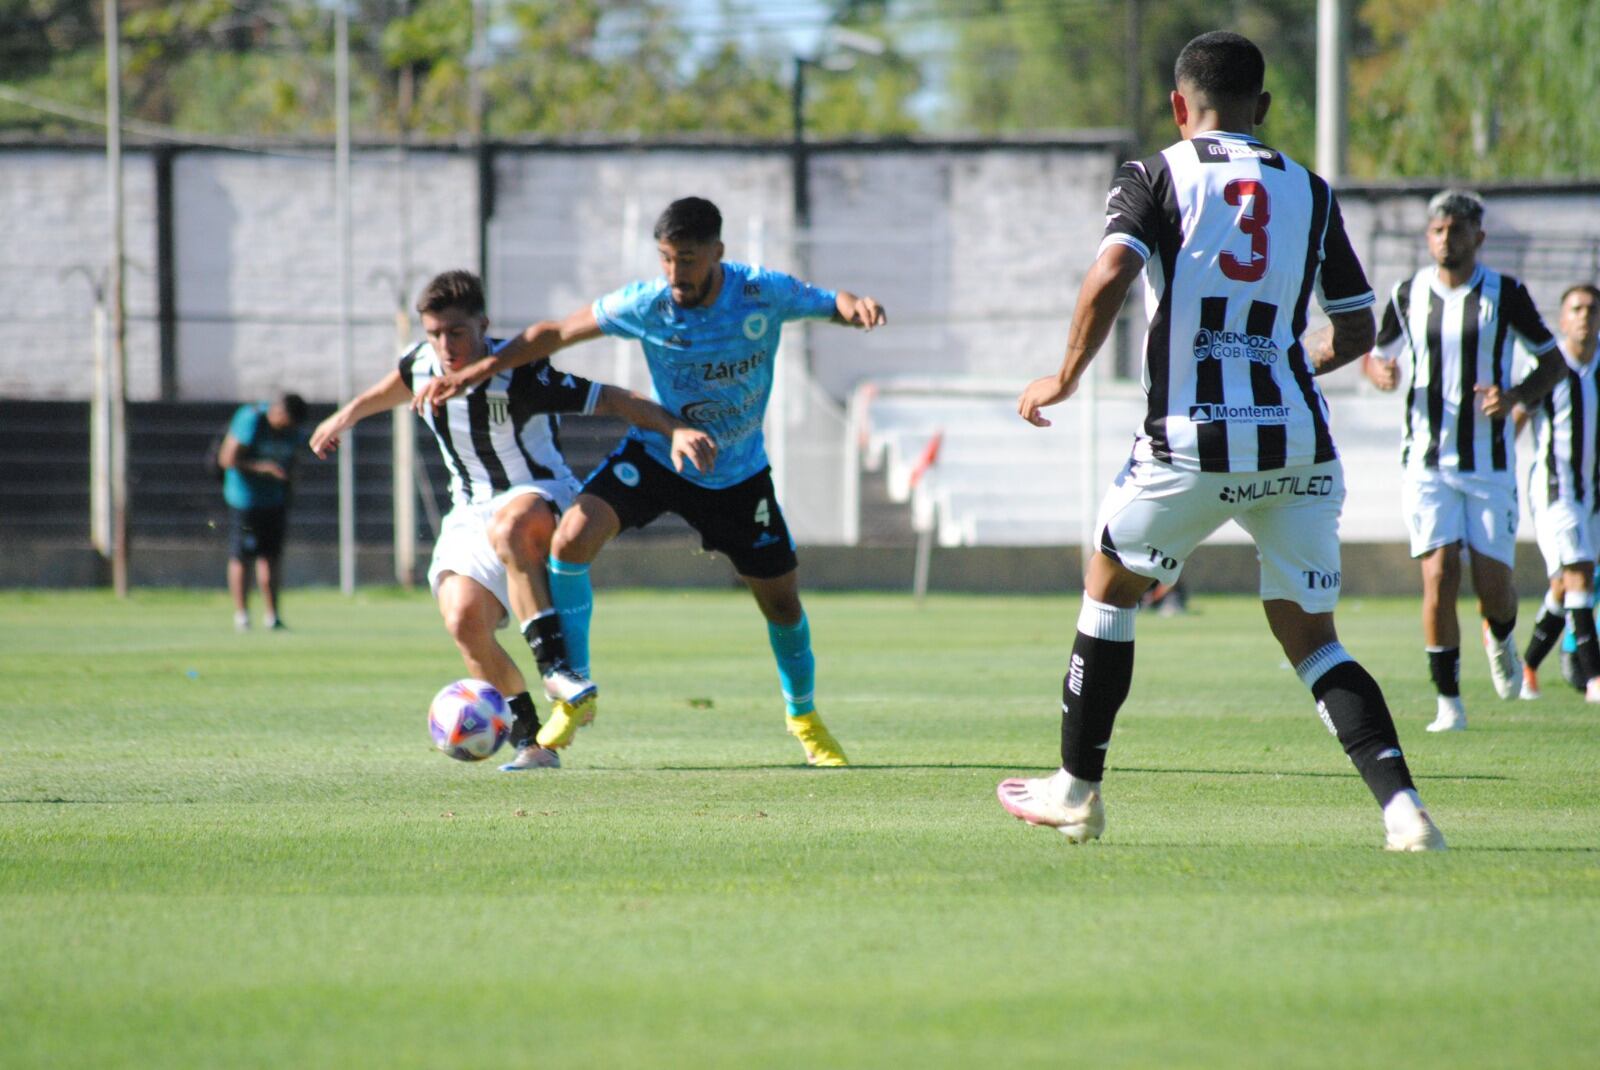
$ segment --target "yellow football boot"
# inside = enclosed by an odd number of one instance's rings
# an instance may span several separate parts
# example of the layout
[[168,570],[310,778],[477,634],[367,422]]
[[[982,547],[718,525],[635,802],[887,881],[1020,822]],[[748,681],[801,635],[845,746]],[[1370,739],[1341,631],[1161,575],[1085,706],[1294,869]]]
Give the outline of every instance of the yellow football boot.
[[849,764],[841,746],[825,726],[816,711],[802,716],[787,716],[787,731],[798,739],[803,746],[808,764],[820,767],[841,767]]
[[578,729],[591,723],[597,712],[596,694],[592,691],[574,704],[559,700],[552,700],[550,713],[537,734],[536,741],[542,747],[552,750],[557,750],[570,745]]

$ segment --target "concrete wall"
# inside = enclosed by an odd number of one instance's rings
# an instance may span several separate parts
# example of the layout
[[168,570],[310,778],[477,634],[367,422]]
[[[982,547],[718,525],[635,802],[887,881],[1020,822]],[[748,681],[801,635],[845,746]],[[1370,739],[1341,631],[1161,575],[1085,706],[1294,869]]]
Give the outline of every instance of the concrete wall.
[[[1118,156],[1113,146],[1085,145],[818,148],[810,165],[814,226],[804,235],[794,227],[792,159],[784,148],[496,148],[490,204],[481,198],[476,155],[454,150],[357,151],[352,167],[356,379],[362,384],[390,366],[397,297],[409,302],[426,277],[445,268],[486,264],[492,319],[504,330],[565,312],[632,279],[657,273],[650,224],[667,201],[693,191],[711,197],[724,210],[728,254],[882,297],[901,329],[866,341],[842,332],[802,329],[791,333],[825,391],[838,399],[862,376],[945,370],[1009,372],[1011,353],[1037,349],[1058,332],[1068,293],[1093,249],[1104,186]],[[174,401],[253,397],[287,383],[313,400],[336,401],[339,293],[331,158],[317,150],[265,154],[183,149],[171,151],[170,258]],[[86,281],[62,277],[75,264],[102,271],[109,249],[104,159],[91,149],[0,150],[0,225],[23,254],[0,264],[0,397],[80,400],[90,394],[93,296]],[[158,165],[148,149],[126,154],[130,395],[148,401],[160,392]],[[618,345],[596,344],[566,357],[576,370],[643,385],[642,363]]]
[[[767,432],[781,495],[800,541],[819,544],[841,539],[846,396],[862,380],[908,375],[961,375],[1011,388],[1056,366],[1077,285],[1099,242],[1106,184],[1121,156],[1114,144],[816,146],[810,155],[811,226],[795,227],[792,158],[784,147],[496,146],[486,201],[477,154],[463,150],[358,150],[354,162],[354,365],[358,388],[390,368],[397,349],[395,311],[437,270],[486,264],[491,317],[502,331],[570,311],[626,281],[657,272],[649,227],[666,201],[693,191],[716,199],[725,213],[728,254],[880,297],[891,312],[891,329],[866,336],[817,324],[787,330]],[[292,386],[314,401],[338,400],[338,285],[331,156],[316,148],[277,155],[206,150],[129,151],[126,162],[129,392],[136,401],[158,398],[163,382],[162,314],[171,326],[165,369],[177,399],[237,399]],[[0,397],[80,399],[90,396],[93,292],[74,267],[100,271],[108,251],[104,162],[98,152],[68,148],[0,149],[0,229],[11,241],[0,265]],[[1600,187],[1491,188],[1485,261],[1523,277],[1547,312],[1567,283],[1600,277]],[[1422,262],[1427,189],[1352,187],[1340,192],[1348,225],[1374,285],[1383,291]],[[648,381],[635,346],[604,340],[561,356],[574,371],[643,389]],[[1135,350],[1143,327],[1138,302],[1130,302],[1122,356],[1109,352],[1096,366],[1103,380]],[[1106,457],[1124,454],[1130,428],[1104,425],[1099,450]],[[1323,380],[1329,393],[1371,393],[1354,369]],[[1365,473],[1398,499],[1398,467]],[[170,214],[159,214],[162,174],[170,174]],[[1403,538],[1396,508],[1388,538]],[[1137,389],[1108,383],[1108,398]],[[164,265],[171,300],[161,300]]]
[[[182,153],[174,161],[174,231],[178,393],[182,399],[260,398],[280,386],[297,389],[310,399],[332,401],[338,395],[339,316],[340,290],[333,181],[328,163],[314,159]],[[362,154],[352,164],[353,367],[358,389],[392,367],[396,354],[395,309],[412,304],[419,280],[448,267],[477,267],[476,172],[472,158],[451,153],[411,152],[403,168],[394,154]]]
[[[86,399],[90,394],[93,366],[93,320],[96,285],[103,285],[110,256],[110,237],[107,171],[103,156],[72,150],[11,149],[0,153],[0,233],[6,236],[6,253],[0,260],[0,396],[35,399]],[[156,330],[157,286],[155,171],[150,154],[132,153],[124,165],[128,392],[134,399],[156,398],[159,390],[159,350]]]

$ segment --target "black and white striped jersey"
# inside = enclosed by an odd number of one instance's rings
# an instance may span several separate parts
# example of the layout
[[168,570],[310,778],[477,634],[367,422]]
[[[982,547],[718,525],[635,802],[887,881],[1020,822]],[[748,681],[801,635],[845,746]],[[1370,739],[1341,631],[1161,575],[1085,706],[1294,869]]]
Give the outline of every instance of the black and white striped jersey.
[[[429,408],[421,416],[435,436],[450,474],[450,493],[455,504],[483,503],[511,487],[544,480],[573,478],[559,447],[559,413],[592,413],[602,385],[555,369],[545,360],[494,375],[463,395],[452,398],[439,409]],[[408,350],[399,361],[399,374],[414,396],[429,380],[442,374],[440,363],[431,346],[424,341]],[[486,339],[490,352],[502,343],[497,339]]]
[[1564,500],[1586,506],[1590,512],[1600,511],[1600,433],[1600,378],[1596,374],[1596,360],[1580,363],[1562,348],[1566,373],[1549,394],[1528,412],[1534,454],[1529,470],[1528,492],[1542,505]]
[[1107,200],[1108,214],[1101,250],[1114,243],[1132,248],[1145,258],[1147,330],[1143,375],[1149,406],[1133,455],[1185,469],[1212,472],[1260,471],[1327,461],[1336,457],[1325,406],[1301,342],[1313,293],[1326,313],[1358,311],[1374,303],[1373,294],[1346,234],[1337,202],[1324,179],[1244,133],[1210,132],[1120,167]]
[[1465,284],[1449,289],[1438,280],[1437,267],[1429,265],[1395,286],[1385,307],[1377,339],[1377,351],[1386,358],[1401,360],[1400,373],[1407,383],[1401,463],[1412,469],[1449,469],[1485,476],[1515,479],[1514,427],[1503,417],[1488,418],[1482,412],[1474,389],[1494,385],[1504,390],[1512,386],[1513,344],[1518,339],[1536,359],[1558,345],[1540,316],[1527,289],[1517,280],[1479,265]]

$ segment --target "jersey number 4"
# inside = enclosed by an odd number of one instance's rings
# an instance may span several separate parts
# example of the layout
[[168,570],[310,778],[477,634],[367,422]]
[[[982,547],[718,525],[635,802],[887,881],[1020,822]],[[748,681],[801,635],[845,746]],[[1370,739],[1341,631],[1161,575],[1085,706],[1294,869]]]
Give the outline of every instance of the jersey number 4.
[[1265,186],[1256,180],[1236,179],[1224,186],[1224,198],[1228,204],[1238,206],[1245,203],[1245,198],[1249,198],[1248,207],[1238,218],[1239,229],[1250,238],[1250,254],[1248,259],[1242,261],[1226,250],[1219,257],[1220,268],[1227,278],[1241,282],[1255,282],[1260,280],[1267,271],[1269,242],[1266,228],[1270,218],[1270,200]]

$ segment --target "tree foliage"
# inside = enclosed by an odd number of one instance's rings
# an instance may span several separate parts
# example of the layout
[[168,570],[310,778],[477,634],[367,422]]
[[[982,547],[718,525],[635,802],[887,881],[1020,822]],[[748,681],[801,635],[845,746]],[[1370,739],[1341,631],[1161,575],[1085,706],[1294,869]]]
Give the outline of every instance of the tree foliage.
[[[466,137],[689,136],[783,139],[790,133],[794,42],[780,35],[744,32],[760,23],[760,0],[719,0],[724,32],[706,33],[708,8],[661,0],[345,0],[351,8],[353,119],[358,138],[388,139],[403,131],[434,140]],[[1002,136],[1113,128],[1135,130],[1141,151],[1153,151],[1174,137],[1168,102],[1173,59],[1186,40],[1211,28],[1235,28],[1262,44],[1274,103],[1262,136],[1308,162],[1314,145],[1317,0],[939,0],[834,0],[824,8],[827,23],[870,33],[889,45],[883,55],[807,67],[806,126],[813,138],[963,133]],[[1349,174],[1358,177],[1425,176],[1476,179],[1591,176],[1600,170],[1600,128],[1591,103],[1600,97],[1600,4],[1592,0],[1363,0],[1355,12],[1351,69]],[[123,101],[128,116],[202,135],[322,138],[334,130],[332,0],[123,0]],[[0,83],[51,108],[0,100],[0,132],[78,133],[85,127],[65,114],[99,111],[105,94],[100,0],[0,0]],[[844,56],[822,36],[814,59]],[[475,40],[475,11],[487,19],[488,41]],[[1136,17],[1137,49],[1130,44],[1130,19]]]
[[1261,44],[1268,57],[1268,88],[1275,100],[1261,135],[1292,155],[1304,157],[1314,140],[1315,25],[1306,19],[1307,0],[1240,0],[1230,5],[1228,17],[1220,19],[1211,0],[1141,0],[992,0],[958,20],[952,83],[955,126],[990,135],[1081,129],[1122,128],[1134,133],[1142,151],[1154,151],[1175,138],[1169,101],[1173,62],[1186,41],[1210,29],[1235,29]]
[[1354,63],[1350,139],[1352,165],[1359,173],[1373,175],[1455,177],[1473,180],[1591,176],[1600,171],[1600,117],[1595,110],[1600,83],[1600,4],[1585,0],[1367,0],[1360,17],[1371,27],[1373,49]]
[[[680,6],[665,0],[476,0],[488,21],[489,41],[475,41],[475,0],[351,0],[352,118],[359,137],[388,138],[406,130],[423,138],[459,138],[481,130],[490,137],[655,136],[692,134],[778,139],[789,135],[791,56],[785,49],[751,45],[732,36],[711,48],[700,47],[680,25]],[[203,135],[323,137],[333,129],[333,18],[327,3],[314,0],[123,0],[123,100],[127,115]],[[99,6],[94,0],[0,0],[0,57],[5,83],[56,103],[84,110],[97,109],[105,91]],[[916,65],[893,54],[815,80],[807,111],[810,130],[824,136],[911,133],[916,127],[904,104],[919,85]],[[0,126],[64,133],[80,129],[68,120],[0,102]],[[840,19],[860,24],[883,17],[883,3],[866,1],[841,4]]]

